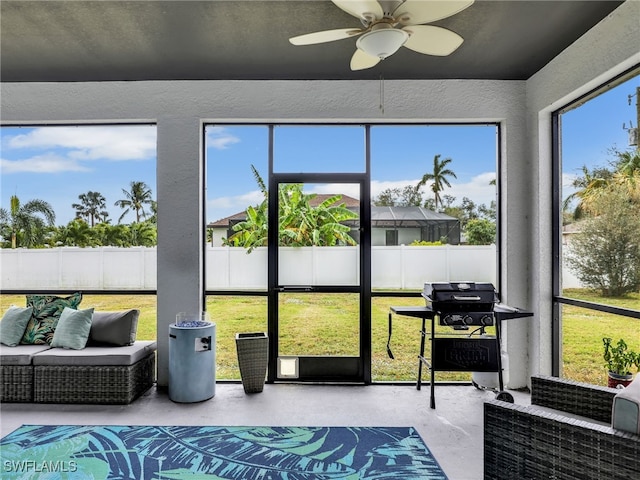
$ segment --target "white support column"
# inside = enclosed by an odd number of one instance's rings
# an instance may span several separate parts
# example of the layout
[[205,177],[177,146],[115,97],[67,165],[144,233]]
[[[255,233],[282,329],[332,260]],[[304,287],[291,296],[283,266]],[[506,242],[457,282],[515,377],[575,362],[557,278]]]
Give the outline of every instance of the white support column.
[[168,387],[168,345],[169,325],[174,322],[178,312],[196,313],[202,310],[204,290],[203,259],[204,228],[203,224],[203,182],[202,123],[198,117],[160,117],[157,124],[157,183],[158,217],[157,301],[158,387]]

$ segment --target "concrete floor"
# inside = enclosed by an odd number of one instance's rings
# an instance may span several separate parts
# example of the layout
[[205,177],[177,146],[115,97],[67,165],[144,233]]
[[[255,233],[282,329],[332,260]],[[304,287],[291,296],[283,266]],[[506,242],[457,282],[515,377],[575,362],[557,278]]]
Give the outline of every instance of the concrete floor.
[[[429,385],[424,385],[420,392],[412,384],[402,385],[347,386],[282,384],[266,385],[262,393],[246,395],[240,383],[217,383],[215,397],[201,403],[181,404],[172,402],[166,393],[151,389],[130,405],[7,404],[0,404],[0,430],[3,437],[23,424],[72,424],[173,425],[320,426],[414,426],[422,437],[450,480],[474,480],[483,478],[483,400],[495,397],[492,392],[478,390],[472,386],[436,386],[436,410],[429,409]],[[529,394],[521,392],[511,392],[518,404],[530,404]]]

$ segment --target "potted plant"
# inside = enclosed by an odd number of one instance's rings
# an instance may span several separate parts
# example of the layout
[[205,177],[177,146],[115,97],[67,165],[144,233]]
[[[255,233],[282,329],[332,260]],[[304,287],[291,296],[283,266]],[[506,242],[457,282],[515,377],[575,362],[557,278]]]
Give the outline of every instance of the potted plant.
[[614,345],[610,337],[603,338],[604,350],[603,356],[608,372],[608,386],[614,388],[620,385],[625,387],[630,384],[633,378],[632,367],[634,367],[637,372],[640,367],[640,354],[633,351],[629,350],[625,341],[621,339]]

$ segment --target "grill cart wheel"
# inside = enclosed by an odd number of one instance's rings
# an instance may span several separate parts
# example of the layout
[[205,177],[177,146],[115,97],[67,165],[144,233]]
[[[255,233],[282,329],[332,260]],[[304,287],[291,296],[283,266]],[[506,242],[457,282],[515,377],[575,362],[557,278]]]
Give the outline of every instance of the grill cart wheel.
[[505,391],[501,391],[496,394],[496,399],[510,403],[514,403],[514,397],[509,393]]

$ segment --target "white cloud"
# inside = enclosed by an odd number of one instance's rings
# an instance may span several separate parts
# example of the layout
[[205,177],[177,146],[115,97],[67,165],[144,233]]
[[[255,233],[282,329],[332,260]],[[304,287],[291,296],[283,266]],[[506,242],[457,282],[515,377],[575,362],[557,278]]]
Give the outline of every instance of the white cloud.
[[156,128],[152,126],[80,126],[74,127],[67,126],[63,127],[44,127],[36,128],[25,134],[15,136],[9,139],[7,146],[14,149],[26,148],[37,149],[66,149],[68,158],[74,160],[96,160],[101,159],[114,161],[133,160],[140,160],[152,158],[156,155]]
[[489,183],[496,178],[495,172],[485,172],[473,177],[468,183],[455,183],[451,182],[451,188],[446,188],[442,195],[451,195],[456,197],[456,204],[460,203],[465,196],[477,204],[484,204],[488,206],[491,202],[496,200],[496,186]]
[[263,193],[259,190],[255,190],[244,194],[235,196],[220,197],[212,199],[207,202],[207,208],[210,213],[209,217],[216,217],[212,220],[214,221],[245,211],[249,205],[254,206],[260,204],[264,199]]
[[371,193],[372,199],[380,195],[380,193],[388,189],[403,188],[410,185],[414,186],[418,183],[420,179],[412,179],[408,180],[388,181],[371,181]]
[[[464,197],[468,197],[477,204],[484,204],[489,205],[491,201],[496,200],[496,186],[489,184],[496,176],[495,172],[486,172],[475,176],[469,182],[463,183],[455,183],[455,179],[451,182],[451,187],[446,187],[440,195],[450,195],[456,198],[455,204],[460,203]],[[409,185],[415,186],[421,179],[407,179],[409,180],[389,181],[372,181],[371,188],[371,194],[372,198],[376,197],[383,191],[387,189],[399,188],[401,189]],[[423,198],[428,199],[433,195],[430,189],[431,184],[429,182],[422,187]]]
[[216,149],[221,150],[227,149],[230,145],[235,144],[240,142],[240,139],[233,135],[224,127],[217,126],[215,127],[207,127],[207,145],[211,146]]
[[73,159],[69,159],[52,153],[35,156],[26,159],[18,160],[14,160],[0,159],[0,170],[2,174],[23,173],[57,173],[69,171],[88,171],[91,170],[81,165]]
[[320,184],[311,189],[304,189],[305,193],[332,194],[340,194],[347,195],[353,198],[359,199],[360,195],[359,184]]

